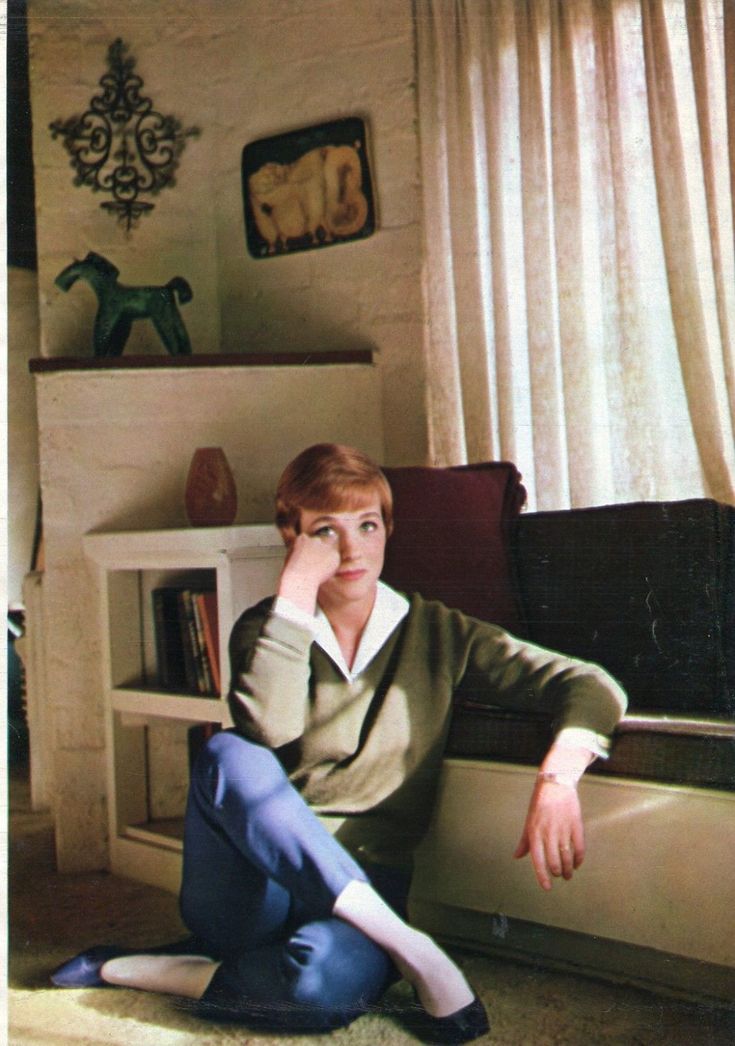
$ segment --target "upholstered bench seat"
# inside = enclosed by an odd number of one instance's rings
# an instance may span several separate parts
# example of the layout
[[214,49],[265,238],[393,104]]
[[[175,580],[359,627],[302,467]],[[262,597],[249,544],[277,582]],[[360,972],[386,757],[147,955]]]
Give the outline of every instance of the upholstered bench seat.
[[[677,717],[630,715],[623,719],[616,730],[610,759],[595,762],[588,772],[676,784],[735,791],[735,723],[723,720]],[[548,718],[526,715],[522,717],[484,706],[464,704],[456,708],[448,741],[447,756],[534,765],[539,764],[551,741],[552,725]]]

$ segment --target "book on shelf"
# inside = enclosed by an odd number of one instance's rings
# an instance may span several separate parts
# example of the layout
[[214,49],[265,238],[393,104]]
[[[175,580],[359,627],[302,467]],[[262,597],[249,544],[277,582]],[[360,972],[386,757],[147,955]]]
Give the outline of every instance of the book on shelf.
[[191,594],[190,589],[181,589],[179,593],[179,609],[180,625],[182,636],[185,673],[187,684],[187,689],[190,693],[198,694],[203,691],[200,681],[199,668],[197,662],[197,638],[192,609]]
[[217,596],[214,591],[204,591],[196,594],[203,626],[205,644],[212,676],[212,688],[218,695],[222,691],[219,661],[219,630]]
[[157,671],[159,684],[165,690],[200,695],[220,695],[220,681],[216,592],[181,586],[157,587],[152,593]]
[[180,624],[178,590],[173,588],[156,588],[152,592],[158,682],[163,689],[181,692],[187,688],[187,684],[184,661],[184,647]]
[[197,671],[200,689],[205,693],[212,693],[214,689],[208,651],[207,651],[199,599],[200,593],[191,592],[191,611],[194,623]]

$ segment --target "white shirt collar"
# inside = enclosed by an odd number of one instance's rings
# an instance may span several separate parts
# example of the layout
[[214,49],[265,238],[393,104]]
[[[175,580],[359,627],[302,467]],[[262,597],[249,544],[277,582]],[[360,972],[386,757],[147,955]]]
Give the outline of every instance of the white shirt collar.
[[347,681],[352,682],[364,671],[383,646],[396,627],[408,613],[410,604],[406,597],[397,592],[381,581],[378,581],[375,603],[362,635],[352,668],[348,667],[328,619],[322,610],[318,607],[315,617],[316,630],[315,641],[335,664]]

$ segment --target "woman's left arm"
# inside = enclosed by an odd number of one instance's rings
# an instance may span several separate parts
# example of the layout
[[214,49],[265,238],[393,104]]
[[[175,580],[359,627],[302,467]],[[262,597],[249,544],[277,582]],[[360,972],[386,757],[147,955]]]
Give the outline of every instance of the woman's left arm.
[[606,756],[609,739],[627,704],[626,694],[615,680],[597,664],[585,662],[522,641],[502,630],[476,622],[461,686],[463,697],[519,713],[547,713],[553,722],[557,735],[540,767],[515,855],[518,859],[529,853],[540,887],[549,891],[554,877],[570,878],[585,856],[583,821],[577,789],[578,780],[597,755]]

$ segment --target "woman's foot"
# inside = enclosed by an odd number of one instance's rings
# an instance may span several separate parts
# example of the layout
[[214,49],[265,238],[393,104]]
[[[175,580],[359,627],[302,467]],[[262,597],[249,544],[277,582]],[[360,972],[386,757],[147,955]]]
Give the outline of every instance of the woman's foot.
[[455,1044],[470,1042],[489,1032],[490,1027],[486,1011],[480,999],[475,996],[470,1004],[455,1013],[441,1017],[431,1017],[424,1008],[420,1012],[412,1013],[408,1021],[409,1030],[425,1044],[440,1044],[444,1043]]
[[431,1017],[442,1018],[456,1014],[474,1002],[475,996],[459,967],[453,961],[428,935],[406,925],[399,944],[401,953],[389,950],[394,962],[402,976],[414,987],[418,1000]]
[[414,988],[420,1002],[431,1018],[453,1018],[475,1002],[475,996],[461,971],[445,952],[426,934],[411,927],[389,908],[368,882],[352,879],[338,896],[332,910],[334,915],[352,924],[387,952],[401,974]]
[[489,1032],[489,1022],[485,1008],[468,983],[462,972],[448,955],[427,935],[407,927],[415,937],[409,961],[394,956],[394,961],[403,975],[413,986],[423,1011],[411,1015],[412,1029],[422,1042],[437,1044],[456,1044],[469,1042]]

